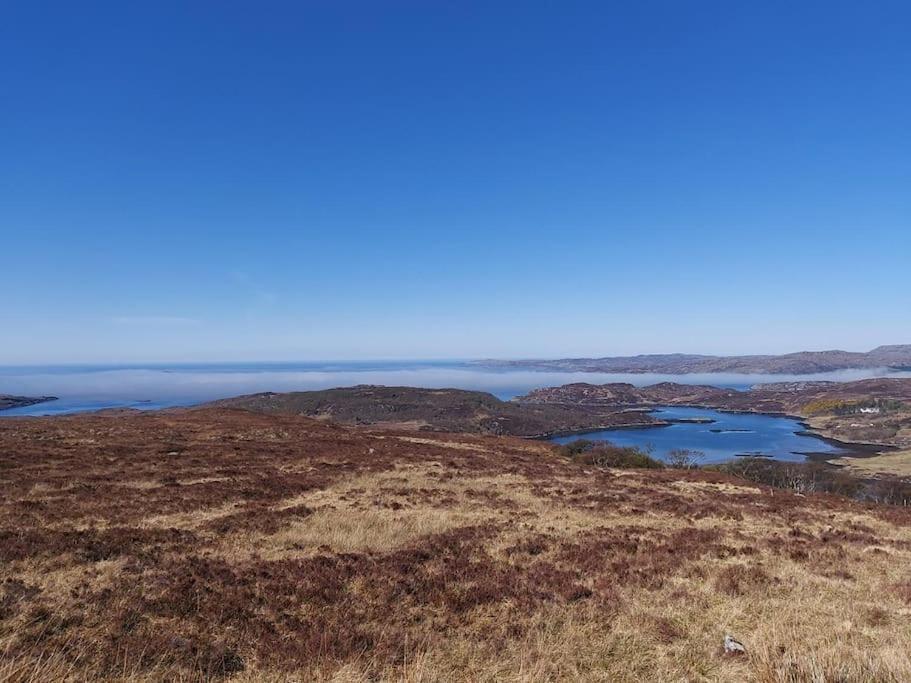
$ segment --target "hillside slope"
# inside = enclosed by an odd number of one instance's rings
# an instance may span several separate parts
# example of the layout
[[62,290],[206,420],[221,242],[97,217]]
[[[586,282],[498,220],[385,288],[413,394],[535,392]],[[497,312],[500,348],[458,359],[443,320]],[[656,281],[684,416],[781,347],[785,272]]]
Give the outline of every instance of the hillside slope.
[[614,409],[595,406],[570,407],[538,404],[523,405],[501,400],[488,393],[455,389],[434,389],[362,385],[354,387],[302,392],[257,394],[216,401],[210,406],[237,408],[272,414],[299,415],[356,425],[391,425],[423,430],[521,436],[530,437],[620,425],[653,425],[661,422],[645,413],[622,413]]
[[[832,497],[802,497],[705,472],[601,469],[564,460],[549,444],[506,438],[350,428],[299,417],[207,408],[198,411],[0,420],[0,680],[327,680],[486,681],[591,680],[852,681],[911,680],[911,511],[867,506]],[[744,641],[747,655],[728,658],[720,647],[727,632]]]

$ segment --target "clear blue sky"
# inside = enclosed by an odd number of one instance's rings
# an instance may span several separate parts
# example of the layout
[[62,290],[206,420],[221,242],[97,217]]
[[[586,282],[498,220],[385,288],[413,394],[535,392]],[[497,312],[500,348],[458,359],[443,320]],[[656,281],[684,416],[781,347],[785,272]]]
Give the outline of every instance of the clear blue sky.
[[111,361],[600,355],[676,351],[731,353],[867,347],[911,340],[911,5],[906,2],[352,2],[19,2],[0,7],[0,363]]

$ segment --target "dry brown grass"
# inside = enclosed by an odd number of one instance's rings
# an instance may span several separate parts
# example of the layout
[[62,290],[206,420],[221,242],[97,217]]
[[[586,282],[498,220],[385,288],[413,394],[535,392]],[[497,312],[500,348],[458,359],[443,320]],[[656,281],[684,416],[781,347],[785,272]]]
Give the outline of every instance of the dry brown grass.
[[[911,512],[825,496],[802,497],[707,472],[604,470],[563,460],[546,444],[505,439],[347,429],[311,420],[212,410],[132,416],[0,420],[0,682],[57,680],[408,681],[829,681],[911,681]],[[746,643],[746,657],[726,657],[720,645],[727,632]]]
[[911,477],[911,450],[905,450],[886,453],[870,457],[858,458],[839,458],[831,460],[831,463],[844,467],[848,470],[863,476],[888,475],[902,477]]

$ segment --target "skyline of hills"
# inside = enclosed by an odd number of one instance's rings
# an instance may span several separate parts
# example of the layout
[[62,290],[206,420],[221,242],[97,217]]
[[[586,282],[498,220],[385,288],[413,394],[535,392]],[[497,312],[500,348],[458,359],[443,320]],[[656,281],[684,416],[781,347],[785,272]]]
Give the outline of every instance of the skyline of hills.
[[751,374],[809,374],[854,369],[885,368],[901,369],[911,367],[911,344],[881,345],[868,352],[854,352],[838,350],[804,351],[779,355],[748,355],[726,356],[676,353],[668,354],[645,354],[633,356],[612,356],[597,358],[581,358],[502,360],[487,359],[477,363],[486,367],[493,367],[558,371],[631,373],[656,373],[677,374],[729,372]]

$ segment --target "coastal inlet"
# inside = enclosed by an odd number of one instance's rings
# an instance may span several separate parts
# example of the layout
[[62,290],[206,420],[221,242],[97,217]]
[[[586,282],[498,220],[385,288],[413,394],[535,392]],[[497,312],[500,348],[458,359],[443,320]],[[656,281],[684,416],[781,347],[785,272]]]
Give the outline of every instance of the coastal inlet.
[[830,454],[834,457],[844,454],[843,450],[822,439],[804,434],[804,424],[792,418],[759,414],[730,413],[707,409],[683,407],[662,407],[651,412],[653,416],[671,424],[656,427],[611,429],[554,438],[554,442],[564,444],[579,439],[608,441],[619,446],[631,446],[651,451],[656,458],[665,459],[672,450],[683,449],[698,451],[704,454],[701,464],[723,462],[739,456],[757,456],[786,461],[804,461],[807,454]]

